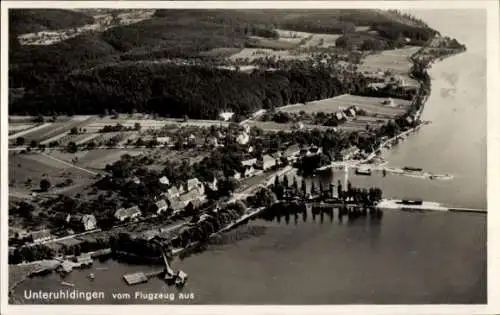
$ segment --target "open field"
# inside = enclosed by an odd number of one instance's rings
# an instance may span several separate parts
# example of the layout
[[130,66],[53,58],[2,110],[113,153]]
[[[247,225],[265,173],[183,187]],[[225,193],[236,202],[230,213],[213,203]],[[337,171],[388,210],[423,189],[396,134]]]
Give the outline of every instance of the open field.
[[280,40],[286,40],[298,44],[303,40],[306,42],[299,47],[303,48],[314,47],[334,47],[337,39],[343,35],[339,34],[334,34],[314,33],[293,31],[281,29],[276,29],[276,30],[280,36]]
[[270,39],[262,37],[254,36],[250,36],[248,42],[247,40],[246,46],[250,47],[270,49],[279,50],[291,50],[297,48],[299,43],[292,42],[288,40],[276,39]]
[[[49,194],[52,189],[56,189],[55,186],[64,182],[68,179],[72,179],[73,183],[67,187],[75,186],[79,186],[83,184],[90,183],[94,177],[88,173],[59,162],[43,155],[39,154],[10,154],[9,156],[9,180],[13,188],[20,193],[28,193],[39,189],[39,184],[42,179],[48,179],[54,188],[49,189]],[[31,187],[24,184],[31,178]]]
[[359,67],[359,71],[366,71],[371,72],[386,71],[388,70],[394,73],[394,74],[405,75],[410,71],[411,65],[409,58],[420,49],[420,47],[410,46],[405,48],[383,51],[383,52],[367,56]]
[[29,141],[33,140],[43,142],[43,143],[58,140],[59,137],[64,137],[60,136],[68,132],[73,128],[83,128],[86,124],[94,118],[91,116],[75,116],[70,119],[66,121],[50,123],[46,123],[34,128],[9,136],[9,139],[14,139],[21,136]]
[[78,159],[75,165],[80,167],[87,168],[93,170],[100,170],[104,169],[107,164],[111,164],[119,160],[123,154],[128,154],[132,156],[136,156],[141,154],[143,150],[139,149],[95,149],[97,150],[84,151],[80,151],[73,154],[64,152],[57,151],[53,151],[47,154],[56,158],[67,162],[71,162],[74,158]]
[[394,117],[404,112],[406,107],[410,105],[410,101],[396,99],[392,99],[396,105],[401,105],[402,108],[392,107],[381,103],[387,99],[383,98],[357,96],[348,94],[344,94],[333,98],[326,99],[310,102],[305,105],[304,104],[290,105],[282,108],[278,108],[277,110],[289,113],[298,113],[303,110],[307,113],[322,112],[329,113],[333,113],[346,108],[350,106],[355,105],[367,111],[369,115],[377,114],[381,115]]

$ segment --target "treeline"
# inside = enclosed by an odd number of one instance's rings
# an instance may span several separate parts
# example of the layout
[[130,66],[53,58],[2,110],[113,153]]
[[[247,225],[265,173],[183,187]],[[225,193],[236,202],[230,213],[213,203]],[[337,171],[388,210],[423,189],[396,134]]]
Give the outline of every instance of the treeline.
[[107,110],[115,110],[122,113],[134,111],[156,113],[162,116],[216,119],[221,111],[232,111],[239,115],[247,115],[261,108],[273,108],[292,103],[301,103],[335,96],[346,93],[351,87],[355,88],[355,82],[342,83],[338,78],[332,77],[327,70],[319,68],[297,68],[272,72],[259,71],[247,73],[197,66],[178,66],[166,64],[130,64],[132,65],[98,67],[92,70],[69,76],[64,81],[40,86],[36,91],[11,104],[10,113],[50,114],[54,113],[81,114],[100,114]]
[[9,9],[9,34],[14,35],[50,30],[54,30],[77,27],[94,23],[94,18],[84,13],[71,10],[59,9]]

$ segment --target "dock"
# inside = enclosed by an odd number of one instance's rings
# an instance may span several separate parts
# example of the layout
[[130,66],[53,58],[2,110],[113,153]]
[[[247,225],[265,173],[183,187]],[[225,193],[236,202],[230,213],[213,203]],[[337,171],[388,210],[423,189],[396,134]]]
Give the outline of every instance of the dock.
[[124,280],[126,281],[128,285],[134,285],[142,283],[146,283],[148,280],[148,278],[146,274],[142,272],[135,272],[137,273],[132,273],[123,275]]

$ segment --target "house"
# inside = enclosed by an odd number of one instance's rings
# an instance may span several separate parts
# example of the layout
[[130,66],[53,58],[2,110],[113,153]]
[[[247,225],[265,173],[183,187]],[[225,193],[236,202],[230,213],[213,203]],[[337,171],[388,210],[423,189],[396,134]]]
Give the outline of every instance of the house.
[[282,157],[283,157],[290,161],[291,160],[295,158],[298,152],[299,154],[300,150],[300,149],[298,145],[293,145],[291,146],[290,146],[283,152]]
[[116,219],[122,222],[128,219],[130,219],[128,220],[134,219],[141,215],[141,211],[139,210],[138,206],[132,206],[134,207],[126,208],[121,208],[116,211],[114,215]]
[[254,167],[252,166],[247,166],[244,171],[243,174],[244,177],[249,177],[254,176],[256,171]]
[[168,205],[166,201],[163,198],[155,203],[155,205],[157,209],[156,213],[159,214],[167,210],[168,209]]
[[76,230],[85,231],[96,229],[97,225],[97,223],[96,219],[94,215],[73,215],[75,216],[71,216],[69,222],[68,222],[72,229]]
[[206,197],[205,198],[204,192],[198,189],[194,189],[180,196],[180,198],[179,198],[184,207],[190,202],[197,199],[204,201]]
[[209,136],[211,137],[207,137],[205,143],[208,146],[214,147],[218,147],[219,146],[217,137]]
[[164,197],[169,198],[174,198],[179,196],[180,194],[180,192],[178,188],[174,186],[172,186],[172,187],[168,189],[166,193],[163,194]]
[[299,154],[301,156],[305,156],[309,154],[309,149],[304,147],[300,149]]
[[165,176],[161,177],[159,180],[160,184],[165,185],[169,185],[170,183],[169,179]]
[[157,137],[156,139],[158,143],[162,145],[166,145],[172,142],[172,139],[171,138],[167,136],[168,137]]
[[187,181],[187,192],[189,192],[192,190],[196,189],[200,190],[203,195],[204,193],[204,185],[196,178],[192,178]]
[[355,112],[354,108],[350,108],[348,111],[348,114],[353,117],[356,117],[356,110]]
[[223,112],[219,114],[219,116],[222,120],[227,121],[228,121],[233,117],[234,113],[232,112]]
[[243,145],[247,144],[249,142],[250,138],[247,133],[243,132],[237,136],[236,140],[238,144]]
[[152,229],[154,230],[148,230],[144,231],[140,234],[139,238],[141,238],[149,241],[157,236],[158,236],[160,231],[156,229]]
[[321,148],[314,146],[309,149],[309,153],[312,155],[314,155],[322,153],[322,148]]
[[183,210],[185,206],[182,201],[180,197],[169,200],[169,210],[170,208],[173,212],[177,212]]
[[242,166],[246,167],[250,166],[254,166],[257,162],[257,158],[251,158],[253,159],[249,159],[241,161]]
[[218,183],[217,178],[214,177],[213,181],[207,184],[208,187],[213,191],[217,191],[218,189]]
[[335,115],[335,117],[338,118],[336,119],[340,121],[340,120],[344,119],[344,113],[339,111],[340,112],[336,112]]
[[92,257],[88,254],[83,254],[74,258],[74,262],[78,264],[77,266],[80,267],[87,267],[92,265],[93,263]]
[[240,172],[236,172],[233,174],[233,178],[237,180],[241,179],[241,174]]
[[49,230],[39,230],[41,231],[37,231],[31,232],[31,236],[30,234],[33,243],[39,243],[47,241],[53,238],[53,236],[50,232]]
[[276,159],[269,155],[264,155],[262,158],[262,169],[265,170],[269,169],[277,165],[277,163]]
[[359,152],[359,148],[355,146],[352,146],[352,147],[342,150],[341,153],[344,158],[345,159],[349,159],[353,156]]

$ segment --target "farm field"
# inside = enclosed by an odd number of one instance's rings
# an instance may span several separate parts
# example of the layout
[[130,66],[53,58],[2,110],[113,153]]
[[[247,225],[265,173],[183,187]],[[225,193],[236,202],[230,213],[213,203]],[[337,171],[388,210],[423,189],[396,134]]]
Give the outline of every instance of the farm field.
[[283,50],[277,50],[258,48],[245,48],[236,54],[230,56],[229,58],[231,61],[246,60],[252,61],[256,59],[268,57],[274,57],[278,59],[289,60],[304,60],[308,58],[310,54],[295,52],[297,51]]
[[18,137],[22,136],[28,141],[33,140],[43,142],[46,140],[54,141],[51,139],[56,139],[62,134],[69,132],[69,130],[75,127],[78,128],[83,128],[92,118],[92,116],[76,116],[66,121],[62,121],[51,123],[47,123],[43,124],[38,127],[32,128],[23,132],[19,133],[9,136],[9,139],[14,139]]
[[[9,182],[16,191],[24,193],[30,193],[39,189],[39,184],[42,179],[48,179],[56,190],[55,186],[64,182],[68,179],[72,179],[73,183],[67,187],[78,186],[92,182],[94,176],[86,172],[56,161],[50,158],[40,154],[17,154],[9,153]],[[32,182],[31,187],[24,185],[29,178]]]
[[366,56],[362,63],[359,67],[358,70],[363,72],[366,71],[370,72],[387,71],[387,70],[391,71],[395,74],[404,75],[408,74],[411,67],[411,63],[409,58],[420,49],[420,47],[410,46],[405,48],[383,51],[383,52]]
[[[256,127],[268,132],[281,132],[279,131],[289,132],[294,131],[294,123],[278,123],[271,121],[249,121],[248,124],[251,127]],[[311,129],[328,130],[335,129],[335,127],[308,124],[304,124],[304,129]]]
[[11,123],[8,125],[8,129],[9,135],[11,134],[18,133],[22,131],[27,130],[36,126],[36,124],[34,123],[30,123],[22,122],[20,123]]
[[344,94],[333,98],[326,99],[310,102],[305,105],[303,104],[291,105],[276,109],[288,113],[298,113],[303,110],[307,113],[322,112],[329,113],[333,113],[346,108],[352,105],[355,105],[367,111],[367,113],[372,115],[375,114],[393,117],[403,113],[405,109],[410,103],[410,101],[396,99],[392,99],[396,105],[402,105],[402,108],[392,107],[383,104],[381,103],[387,99],[383,98],[357,96],[348,94]]

